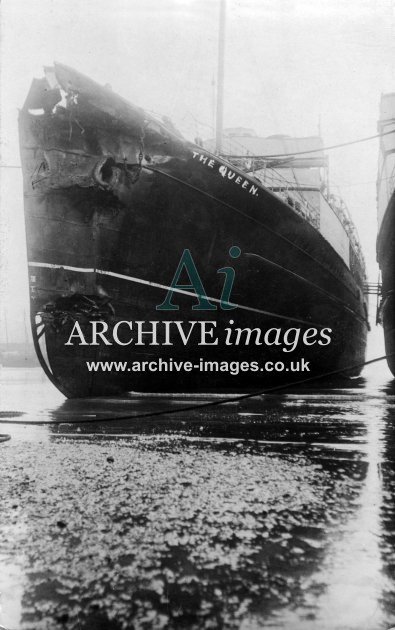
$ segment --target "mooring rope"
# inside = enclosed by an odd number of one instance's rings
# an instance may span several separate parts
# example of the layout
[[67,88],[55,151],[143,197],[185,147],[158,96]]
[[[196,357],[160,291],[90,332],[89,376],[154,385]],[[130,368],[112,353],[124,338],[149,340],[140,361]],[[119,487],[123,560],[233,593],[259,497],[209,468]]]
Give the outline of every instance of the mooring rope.
[[[134,420],[161,416],[171,414],[176,414],[196,411],[197,410],[220,406],[258,397],[267,394],[271,394],[285,389],[291,386],[293,387],[323,379],[332,376],[342,374],[348,371],[358,369],[384,360],[390,357],[395,356],[395,352],[387,355],[383,355],[379,357],[318,375],[268,388],[254,392],[234,396],[224,399],[224,398],[199,404],[188,405],[174,409],[151,411],[135,414],[126,414],[114,416],[89,418],[83,418],[72,422],[59,419],[55,419],[47,421],[34,420],[24,423],[30,425],[37,425],[44,426],[49,425],[98,423],[118,421],[130,419]],[[0,424],[24,424],[23,421],[0,419]],[[11,436],[6,436],[8,440]]]

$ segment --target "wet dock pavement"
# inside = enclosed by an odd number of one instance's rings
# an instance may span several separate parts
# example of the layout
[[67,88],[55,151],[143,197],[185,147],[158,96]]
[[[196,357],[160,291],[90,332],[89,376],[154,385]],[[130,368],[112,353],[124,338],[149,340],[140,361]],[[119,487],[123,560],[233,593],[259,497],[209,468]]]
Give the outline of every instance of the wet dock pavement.
[[[147,396],[67,401],[47,382],[39,370],[4,369],[1,378],[0,432],[12,438],[0,444],[1,496],[0,531],[0,622],[7,630],[208,629],[383,630],[395,625],[395,386],[387,372],[371,365],[361,378],[292,389],[239,402],[228,401],[219,407],[198,407],[214,399],[209,397]],[[165,410],[170,413],[148,417],[135,417]],[[192,403],[197,405],[195,411],[181,411]]]

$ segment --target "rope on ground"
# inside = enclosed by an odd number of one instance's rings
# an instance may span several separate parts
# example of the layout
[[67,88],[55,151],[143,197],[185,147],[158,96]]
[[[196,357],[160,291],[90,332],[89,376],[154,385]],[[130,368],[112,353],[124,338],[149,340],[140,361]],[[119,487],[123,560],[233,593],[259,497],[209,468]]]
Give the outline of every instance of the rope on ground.
[[[111,422],[130,419],[134,420],[161,416],[171,414],[185,413],[207,408],[216,407],[258,397],[267,394],[271,394],[285,389],[291,386],[293,387],[308,383],[311,383],[331,376],[340,375],[357,369],[361,369],[365,366],[388,359],[390,357],[395,356],[395,352],[387,355],[383,355],[379,357],[318,375],[292,382],[285,383],[280,385],[254,392],[230,397],[225,399],[221,399],[200,404],[188,405],[174,409],[166,409],[136,414],[125,414],[107,417],[83,418],[72,422],[65,420],[35,421],[30,421],[25,424],[42,426],[49,425],[72,424],[81,424]],[[2,419],[0,424],[24,424],[21,421],[9,420]]]

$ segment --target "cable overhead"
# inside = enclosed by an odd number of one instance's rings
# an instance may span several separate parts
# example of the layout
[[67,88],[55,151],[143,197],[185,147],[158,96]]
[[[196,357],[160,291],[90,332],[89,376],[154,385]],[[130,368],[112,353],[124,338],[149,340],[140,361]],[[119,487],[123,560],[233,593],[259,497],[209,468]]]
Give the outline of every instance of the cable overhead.
[[385,136],[390,134],[395,133],[395,129],[382,133],[348,142],[321,148],[317,149],[308,150],[288,153],[268,154],[262,155],[224,155],[223,157],[235,159],[240,159],[248,157],[254,159],[256,158],[261,159],[269,158],[286,157],[291,157],[297,155],[316,153],[321,152],[352,145]]
[[[390,134],[395,133],[395,129],[382,133],[348,142],[321,148],[303,151],[288,153],[259,155],[253,154],[234,155],[228,154],[221,154],[221,156],[225,158],[240,159],[244,158],[259,159],[283,157],[291,157],[296,155],[300,155],[321,152],[356,144],[382,137]],[[21,165],[14,165],[0,164],[0,168],[21,168]],[[242,146],[239,142],[233,140],[231,141]]]

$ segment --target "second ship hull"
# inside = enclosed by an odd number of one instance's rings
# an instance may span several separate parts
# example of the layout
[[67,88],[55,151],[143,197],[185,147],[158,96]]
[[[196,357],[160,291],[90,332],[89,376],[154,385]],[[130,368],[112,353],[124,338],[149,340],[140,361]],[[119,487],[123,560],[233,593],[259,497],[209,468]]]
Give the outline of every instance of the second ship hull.
[[382,285],[381,290],[381,300],[378,312],[378,320],[383,325],[385,346],[388,365],[393,375],[395,375],[395,262],[394,258],[395,246],[395,93],[382,94],[380,105],[380,116],[378,124],[378,130],[381,135],[380,142],[377,188],[378,232],[376,252],[381,274]]
[[385,349],[388,365],[393,375],[395,375],[395,262],[394,258],[395,246],[395,191],[391,196],[382,222],[377,241],[377,257],[381,271],[382,281],[382,289],[381,287],[382,299],[379,314],[380,320],[383,326],[384,333]]

